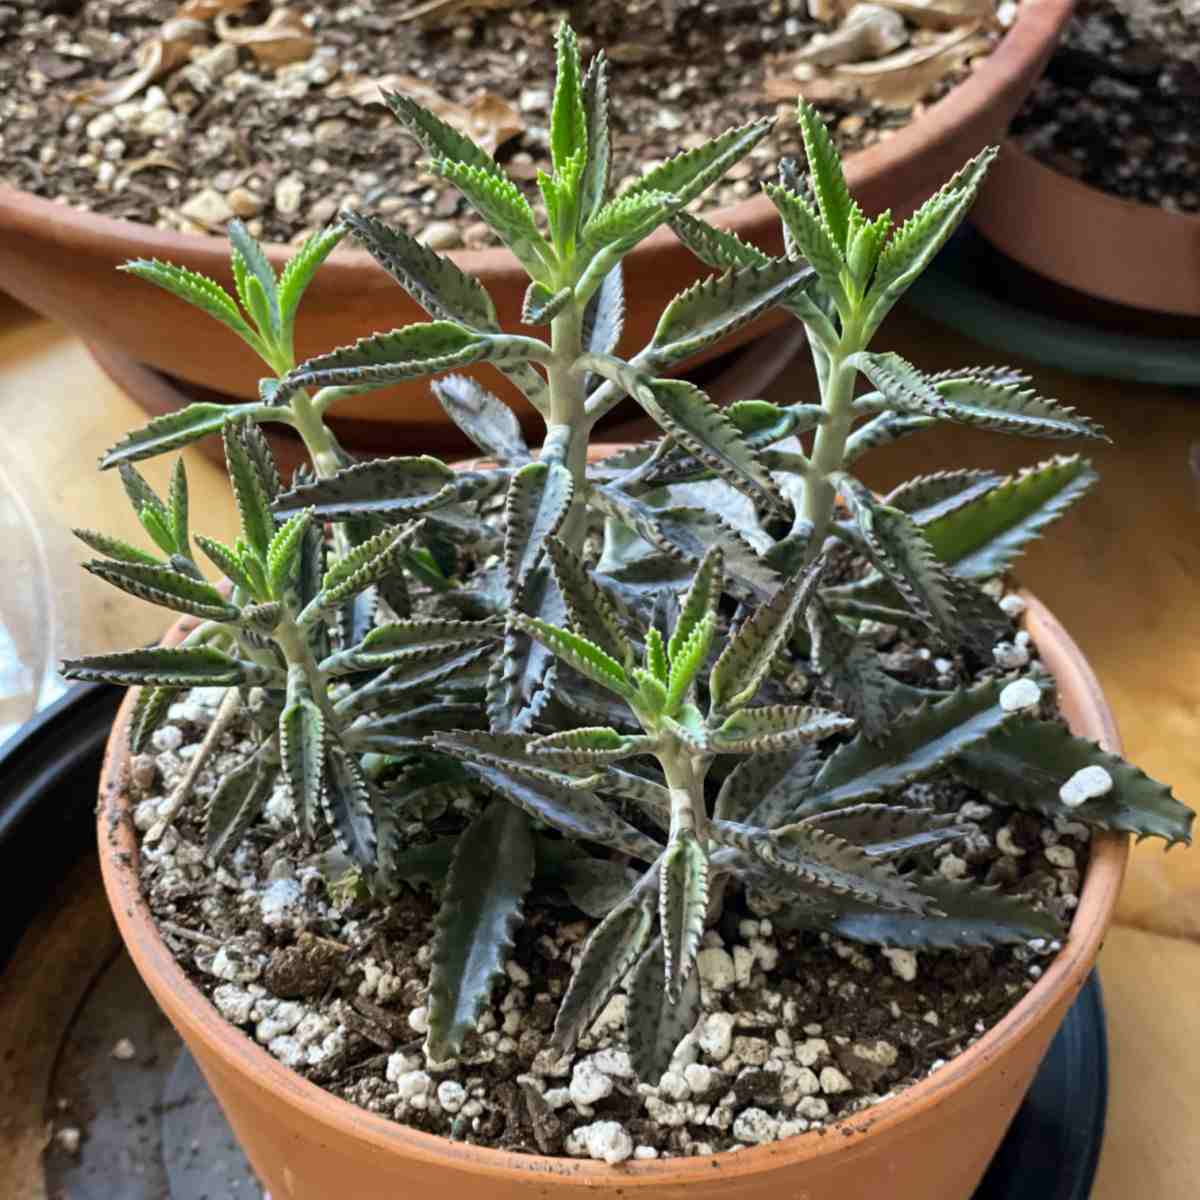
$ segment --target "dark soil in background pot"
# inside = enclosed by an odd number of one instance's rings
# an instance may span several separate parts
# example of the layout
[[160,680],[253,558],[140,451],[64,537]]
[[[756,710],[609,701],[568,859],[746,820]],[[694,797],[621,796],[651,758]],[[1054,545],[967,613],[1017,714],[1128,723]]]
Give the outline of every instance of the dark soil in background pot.
[[[612,59],[616,180],[640,173],[644,166],[752,118],[782,112],[778,130],[703,200],[706,206],[729,205],[752,194],[782,155],[799,152],[791,99],[802,92],[821,104],[843,151],[869,145],[903,126],[968,73],[1016,17],[1016,3],[1000,0],[982,23],[971,5],[950,5],[976,14],[951,30],[921,27],[889,9],[882,12],[887,35],[854,59],[904,54],[922,61],[889,74],[886,102],[848,93],[836,67],[797,66],[796,56],[816,32],[834,29],[850,7],[826,0],[583,0],[569,4],[505,0],[481,12],[462,0],[295,0],[285,8],[259,0],[61,0],[44,4],[0,2],[0,180],[24,190],[99,213],[192,232],[219,232],[233,215],[247,220],[256,237],[285,242],[328,222],[343,204],[373,209],[439,248],[487,245],[493,240],[451,189],[414,168],[420,152],[377,101],[380,86],[412,92],[452,120],[475,121],[474,136],[499,142],[498,158],[529,188],[546,154],[555,25],[569,14],[589,52],[603,44]],[[139,87],[120,88],[140,67],[146,78]],[[894,91],[911,74],[910,96]]]
[[[220,1012],[286,1065],[343,1098],[420,1129],[492,1147],[617,1161],[733,1150],[824,1127],[928,1075],[983,1034],[1017,1003],[1059,948],[1056,942],[961,953],[886,951],[774,926],[770,911],[738,898],[707,940],[699,961],[704,1017],[657,1088],[638,1084],[623,1048],[623,994],[619,991],[575,1053],[559,1060],[547,1047],[559,1000],[593,920],[550,893],[530,902],[507,973],[458,1061],[432,1064],[423,1050],[434,908],[424,893],[407,891],[394,905],[372,906],[322,873],[323,858],[302,847],[293,834],[286,789],[280,787],[242,846],[215,875],[203,865],[200,803],[249,748],[235,729],[200,778],[196,800],[173,825],[160,825],[158,811],[213,717],[217,693],[201,690],[171,709],[169,724],[154,734],[154,751],[132,761],[134,825],[151,833],[140,857],[143,886],[165,942]],[[924,854],[923,867],[953,879],[971,877],[1040,899],[1068,923],[1087,863],[1089,836],[1084,825],[1007,812],[948,777],[912,787],[909,799],[957,814],[972,830],[963,840]],[[945,659],[881,626],[880,651],[885,668],[909,682],[945,689],[1026,666],[1035,651],[1024,632],[998,644],[990,665]],[[447,798],[432,827],[458,828],[478,799],[465,795]],[[1023,602],[1013,595],[1001,603],[1015,617]]]
[[1121,198],[1192,214],[1200,211],[1200,44],[1200,11],[1185,17],[1183,0],[1081,0],[1044,77],[1011,125],[1021,147],[1055,169]]

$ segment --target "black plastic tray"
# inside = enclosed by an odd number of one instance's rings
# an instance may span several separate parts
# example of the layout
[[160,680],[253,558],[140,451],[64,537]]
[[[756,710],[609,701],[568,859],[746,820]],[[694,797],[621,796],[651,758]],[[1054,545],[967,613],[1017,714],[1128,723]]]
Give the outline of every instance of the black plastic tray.
[[[92,844],[94,798],[105,742],[122,690],[98,685],[79,686],[36,717],[0,751],[0,878],[29,877],[28,862],[39,863],[33,888],[10,888],[0,923],[0,970],[30,919],[51,896],[56,879]],[[1085,1200],[1090,1193],[1103,1137],[1107,1094],[1107,1047],[1100,985],[1093,975],[1068,1014],[974,1200]],[[190,1098],[189,1127],[203,1134],[210,1169],[221,1163],[227,1187],[246,1169],[221,1116],[189,1059],[162,1055],[164,1101],[186,1084]],[[194,1178],[179,1166],[179,1156],[171,1153],[171,1130],[163,1132],[164,1164],[173,1200],[197,1200],[201,1194],[211,1195],[212,1174]],[[61,1200],[85,1199],[92,1192],[70,1188],[69,1181]],[[125,1200],[121,1182],[114,1176],[107,1200]],[[232,1195],[256,1194],[248,1173]],[[121,1162],[121,1147],[112,1145],[110,1162]],[[115,1121],[113,1129],[132,1127]]]

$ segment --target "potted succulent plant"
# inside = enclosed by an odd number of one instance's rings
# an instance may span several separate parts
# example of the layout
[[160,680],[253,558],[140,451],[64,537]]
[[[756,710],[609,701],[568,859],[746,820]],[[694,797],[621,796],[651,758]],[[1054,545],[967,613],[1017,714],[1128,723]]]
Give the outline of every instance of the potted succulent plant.
[[[583,72],[573,35],[563,27],[552,117],[553,174],[543,177],[549,235],[490,158],[427,111],[397,100],[429,150],[527,267],[526,319],[549,337],[503,333],[485,289],[448,260],[370,219],[346,219],[432,318],[292,366],[289,331],[302,290],[338,233],[309,242],[277,279],[255,243],[235,231],[236,301],[207,280],[155,262],[129,266],[219,317],[272,367],[257,404],[195,407],[133,433],[109,451],[158,554],[84,530],[98,576],[186,616],[162,646],[66,663],[69,676],[137,685],[114,729],[98,817],[106,887],[134,962],[199,1061],[263,1182],[278,1196],[383,1198],[425,1184],[462,1196],[707,1195],[854,1194],[965,1199],[973,1189],[1105,933],[1132,834],[1187,842],[1192,813],[1115,752],[1115,731],[1085,663],[1044,608],[999,582],[1020,550],[1095,480],[1080,457],[1058,457],[1008,480],[966,469],[923,475],[879,499],[851,473],[861,454],[949,419],[1036,437],[1103,437],[1088,419],[1035,394],[1015,372],[983,369],[930,377],[896,355],[868,348],[882,319],[967,213],[991,156],[973,159],[899,228],[854,203],[824,125],[800,105],[808,179],[789,163],[767,193],[782,217],[789,253],[775,259],[681,211],[681,198],[724,172],[747,146],[727,137],[669,160],[616,198],[607,194],[604,60]],[[489,460],[456,471],[425,455],[352,464],[323,422],[338,398],[485,361],[516,377],[547,425],[541,450],[529,449],[511,412],[473,380],[446,374],[434,393]],[[821,403],[780,406],[749,399],[722,410],[664,369],[777,305],[807,326]],[[675,297],[638,354],[618,358],[624,256],[665,221],[717,274]],[[160,500],[132,463],[220,432],[244,532],[233,547],[191,533],[183,468]],[[604,452],[588,443],[595,420],[628,394],[663,428],[660,439]],[[278,420],[304,437],[312,464],[284,487],[258,426]],[[229,580],[224,590],[203,578],[194,543]]]
[[[420,72],[408,62],[377,61],[379,43],[398,37],[418,38],[421,25],[412,9],[445,10],[466,34],[472,25],[455,10],[477,7],[503,10],[507,5],[416,4],[391,15],[386,32],[358,32],[363,54],[340,52],[325,35],[345,34],[356,19],[372,31],[384,17],[348,16],[316,4],[317,31],[299,19],[306,13],[277,5],[280,60],[279,72],[248,73],[249,62],[270,51],[269,29],[234,15],[243,3],[183,3],[172,33],[151,29],[138,58],[158,47],[162,68],[173,67],[153,106],[140,94],[111,108],[63,110],[58,123],[82,122],[101,131],[82,145],[52,126],[66,88],[80,82],[50,84],[45,105],[34,95],[13,97],[17,115],[45,110],[48,129],[42,145],[10,150],[20,180],[38,175],[80,178],[102,171],[113,177],[96,196],[101,206],[85,212],[67,188],[59,203],[30,189],[0,184],[0,285],[31,307],[66,324],[100,352],[104,362],[123,364],[119,379],[147,406],[164,403],[162,381],[132,368],[136,363],[228,398],[252,399],[258,373],[253,355],[215,329],[197,328],[186,308],[167,296],[136,289],[113,269],[129,258],[161,258],[229,284],[223,219],[233,214],[292,211],[292,202],[270,204],[271,183],[259,189],[235,187],[226,196],[205,187],[217,210],[217,224],[210,211],[207,235],[195,224],[157,228],[151,222],[103,215],[142,187],[139,169],[163,173],[173,183],[171,163],[188,158],[183,146],[219,135],[238,147],[236,165],[244,176],[259,161],[274,172],[277,160],[294,163],[292,129],[280,124],[280,145],[257,146],[248,159],[241,135],[222,116],[219,130],[188,123],[186,100],[204,102],[196,111],[211,114],[237,79],[238,105],[288,114],[297,103],[308,106],[340,85],[343,95],[366,98],[325,101],[323,126],[347,126],[345,107],[380,99],[371,77],[386,83],[396,69]],[[849,177],[867,204],[905,216],[959,163],[997,139],[1040,73],[1070,12],[1072,0],[1022,0],[1008,29],[996,20],[996,4],[949,4],[941,11],[898,1],[885,15],[913,29],[914,41],[946,39],[947,20],[970,38],[950,51],[951,66],[932,61],[905,65],[933,89],[946,74],[956,86],[922,112],[913,109],[911,122],[850,157]],[[298,338],[304,354],[419,317],[419,306],[395,290],[367,253],[346,246],[333,258],[312,289],[299,319]],[[631,294],[623,350],[633,352],[649,338],[658,315],[672,296],[701,277],[695,259],[666,228],[639,243],[628,267],[638,286]],[[431,442],[450,425],[425,388],[406,380],[393,386],[388,407],[352,401],[338,412],[345,434],[363,445],[395,443],[397,437],[415,433]],[[505,330],[520,332],[525,275],[520,261],[505,247],[483,243],[449,254],[460,268],[485,282]],[[453,110],[463,129],[471,126],[470,83],[494,69],[473,60],[465,79],[456,79],[453,47],[471,43],[450,37],[448,42],[426,41],[440,87],[438,112]],[[725,203],[715,222],[776,255],[778,228],[771,206],[757,194]],[[110,31],[85,28],[88,6],[81,12],[82,31],[74,18],[53,40],[40,33],[34,70],[77,72],[92,60],[57,55],[60,45],[107,43],[123,34],[125,18]],[[705,69],[740,81],[746,71],[760,73],[765,47],[756,30],[775,29],[760,6],[746,5],[747,13],[731,19],[749,27],[744,59],[704,46]],[[729,83],[729,92],[753,98],[753,117],[736,137],[744,143],[768,138],[777,101],[759,86]],[[319,181],[337,177],[340,148],[323,143],[305,118],[295,137],[309,139],[299,156],[335,167],[308,181],[310,195]],[[626,25],[625,40],[636,39],[648,15],[619,18],[620,5],[577,5],[594,32],[613,20]],[[503,381],[492,385],[526,423],[537,421],[518,389]],[[848,98],[843,84],[834,103],[860,123],[871,105]],[[710,22],[697,22],[685,3],[661,7],[695,27],[696,38]],[[263,251],[278,272],[291,253],[287,244],[272,244]],[[724,351],[766,329],[763,324],[739,330],[721,345]],[[370,133],[365,112],[359,129],[340,134],[341,141],[387,137]],[[826,23],[852,6],[826,3],[815,12]],[[288,219],[287,235],[277,222],[272,240],[286,243],[303,213]],[[396,163],[393,150],[380,151],[377,175],[386,179],[385,163]],[[319,43],[310,60],[293,63],[288,56],[293,43],[305,54]],[[111,162],[108,146],[114,139],[128,156]],[[65,16],[41,18],[37,28],[62,26]],[[506,20],[509,14],[491,10],[478,19],[483,22]],[[770,21],[807,24],[797,16],[779,12]],[[162,189],[162,203],[178,205],[183,195]],[[123,97],[131,76],[122,74],[112,85]],[[114,130],[114,118],[130,108],[135,111]],[[391,196],[414,208],[416,195]],[[261,32],[267,39],[256,46],[245,38]],[[493,52],[492,61],[508,62],[508,56]],[[747,170],[760,160],[747,158],[741,164]],[[674,136],[686,138],[691,121]],[[544,14],[517,12],[522,20]],[[545,124],[541,111],[530,123]],[[344,77],[334,76],[340,59]],[[333,67],[324,52],[335,53]],[[223,35],[213,44],[214,28]]]

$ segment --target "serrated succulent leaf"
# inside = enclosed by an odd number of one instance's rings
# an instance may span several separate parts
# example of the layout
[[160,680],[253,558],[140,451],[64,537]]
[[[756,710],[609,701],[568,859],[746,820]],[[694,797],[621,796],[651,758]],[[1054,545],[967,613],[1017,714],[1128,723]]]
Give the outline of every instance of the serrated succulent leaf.
[[491,170],[446,159],[434,159],[431,165],[434,172],[456,186],[479,216],[532,273],[540,272],[549,252],[536,224],[533,211],[524,195],[510,179]]
[[767,184],[764,189],[782,218],[792,244],[812,268],[828,295],[837,303],[845,304],[845,293],[841,280],[844,263],[842,254],[820,217],[803,195],[779,184]]
[[915,521],[907,514],[878,501],[868,489],[849,475],[838,475],[836,484],[851,513],[867,554],[875,566],[883,573],[916,612],[949,637],[955,637],[961,625],[956,611],[953,588],[948,577],[945,563]]
[[588,150],[588,123],[582,87],[582,69],[577,38],[571,26],[564,20],[559,24],[556,34],[556,80],[551,109],[550,130],[550,144],[553,164],[557,172],[561,172],[569,159]]
[[626,253],[662,224],[679,205],[677,197],[670,193],[654,190],[630,193],[611,199],[596,211],[581,233],[578,255],[584,261],[593,260],[603,251],[614,261]]
[[619,695],[628,698],[635,693],[623,666],[599,647],[585,638],[536,618],[528,618],[518,614],[514,621],[518,628],[540,641],[554,654],[577,671]]
[[569,511],[574,493],[574,485],[570,470],[560,464],[540,461],[527,464],[516,472],[510,481],[505,504],[505,561],[509,598],[514,601],[521,594],[532,571],[542,561],[546,539],[557,532]]
[[632,656],[632,647],[625,633],[625,624],[615,602],[599,585],[574,552],[555,536],[546,537],[544,546],[556,584],[565,602],[572,626],[613,658],[623,663],[629,662]]
[[671,226],[677,237],[705,264],[717,270],[726,271],[737,268],[767,266],[771,261],[771,256],[738,237],[735,233],[715,227],[686,212],[679,212],[671,219]]
[[938,419],[930,416],[888,411],[878,415],[862,425],[848,437],[842,466],[848,467],[864,454],[870,450],[890,445],[913,433],[919,432],[936,425]]
[[709,745],[714,752],[744,754],[778,753],[794,749],[803,744],[850,732],[855,728],[854,719],[838,713],[809,706],[770,705],[739,710],[709,734]]
[[143,528],[163,553],[170,555],[174,555],[174,540],[168,518],[163,509],[147,506],[142,509],[138,515]]
[[608,191],[611,166],[611,157],[607,63],[604,53],[600,50],[593,58],[583,79],[581,90],[585,121],[585,136],[587,151],[586,165],[579,187],[579,208],[582,220],[586,222],[602,203]]
[[239,406],[230,406],[218,403],[203,402],[190,404],[179,410],[155,418],[140,429],[128,434],[108,450],[100,460],[101,469],[142,460],[171,450],[180,448],[211,434],[220,432],[226,420],[237,416]]
[[278,772],[278,764],[271,758],[269,747],[265,746],[225,775],[208,803],[204,817],[206,854],[212,863],[218,864],[235,849],[263,809],[272,792]]
[[791,820],[820,766],[821,757],[815,743],[807,743],[787,753],[756,754],[740,761],[722,783],[714,811],[720,819],[771,828]]
[[573,905],[594,919],[602,919],[627,899],[639,880],[638,872],[614,860],[586,857],[571,859],[563,868],[559,882]]
[[429,989],[429,1025],[428,1044],[431,1057],[441,1061],[454,1057],[468,1032],[472,1031],[496,981],[502,977],[505,956],[511,949],[535,867],[534,844],[527,816],[507,803],[495,802],[482,812],[458,839],[435,925]]
[[147,751],[151,744],[151,736],[167,717],[170,706],[181,695],[181,689],[162,686],[142,686],[138,691],[129,725],[129,743],[131,752],[136,755]]
[[843,250],[847,249],[851,215],[857,207],[851,198],[839,156],[827,127],[815,107],[803,100],[798,103],[797,116],[803,139],[812,187],[822,217],[836,244]]
[[403,231],[365,214],[348,211],[342,218],[373,257],[435,321],[455,322],[482,331],[495,332],[500,329],[493,301],[481,282],[463,271],[449,258],[437,253]]
[[1000,682],[988,681],[967,690],[958,690],[937,703],[928,704],[893,724],[886,737],[872,743],[861,734],[827,758],[797,816],[805,816],[871,800],[926,777],[941,769],[1014,717],[999,705]]
[[482,451],[503,465],[518,465],[529,460],[530,453],[516,417],[510,408],[469,376],[449,375],[433,382],[431,387],[444,410],[460,430]]
[[290,339],[300,301],[319,268],[341,241],[347,232],[347,224],[337,223],[312,233],[289,260],[280,275],[277,292],[283,330],[285,339]]
[[880,739],[902,713],[914,709],[930,697],[931,693],[902,683],[885,673],[875,646],[859,639],[830,612],[818,596],[809,604],[808,621],[813,648],[813,662],[842,706],[857,722],[864,736],[870,740]]
[[369,871],[374,867],[378,841],[370,787],[356,758],[337,742],[326,738],[325,786],[322,792],[323,807],[326,819],[340,847],[361,869]]
[[[284,514],[310,507],[317,517],[342,520],[355,517],[381,517],[394,520],[404,520],[468,498],[475,482],[471,473],[456,473],[431,455],[379,459],[353,465],[328,478],[301,484],[282,494],[276,503],[276,510]],[[495,482],[503,486],[503,477]]]
[[246,420],[228,421],[223,429],[226,465],[237,503],[244,538],[255,555],[264,563],[275,531],[275,521],[271,506],[279,490],[279,479],[268,444],[257,426]]
[[949,417],[948,407],[942,395],[931,380],[900,355],[893,352],[880,353],[861,351],[848,356],[847,363],[855,367],[877,388],[881,403],[890,409],[938,417]]
[[808,818],[806,823],[819,827],[862,849],[870,858],[893,859],[963,837],[971,831],[971,827],[956,825],[954,814],[939,814],[933,809],[884,804],[862,804]]
[[680,615],[667,646],[667,655],[672,662],[677,658],[699,624],[707,617],[715,618],[717,606],[723,590],[723,555],[720,545],[714,545],[703,558],[682,601]]
[[702,390],[687,381],[658,379],[649,384],[649,394],[642,388],[633,396],[659,426],[717,475],[755,500],[778,512],[785,512],[787,506],[770,475],[746,444],[737,428],[722,411],[715,406]]
[[228,223],[227,234],[233,247],[235,260],[239,259],[242,272],[249,271],[249,276],[243,275],[243,303],[245,303],[251,280],[255,281],[261,291],[264,304],[264,320],[259,324],[264,334],[278,335],[282,326],[278,294],[278,284],[274,271],[261,247],[239,219]]
[[689,357],[754,320],[804,286],[814,275],[808,264],[788,259],[777,259],[764,266],[741,267],[698,282],[674,298],[662,314],[651,343],[651,351],[656,367],[662,367]]
[[148,648],[92,656],[62,662],[61,672],[65,677],[88,682],[105,682],[126,685],[167,685],[181,688],[226,685],[254,685],[268,682],[273,674],[270,669],[234,658],[212,647],[191,647],[187,648]]
[[685,700],[695,678],[708,659],[709,650],[716,630],[716,618],[714,613],[708,612],[692,628],[687,638],[671,657],[671,661],[664,710],[672,714],[676,713]]
[[938,557],[962,578],[981,579],[1004,573],[1028,543],[1039,536],[1042,530],[1089,490],[1098,479],[1089,462],[1076,456],[1058,457],[1012,476],[972,503],[923,525],[922,532]]
[[659,937],[642,955],[635,968],[629,988],[626,1022],[626,1038],[632,1063],[640,1081],[656,1086],[667,1069],[679,1044],[692,1030],[701,1016],[700,974],[694,970],[682,982],[678,995],[671,999],[663,985],[666,968],[663,940]]
[[824,563],[819,560],[803,577],[790,580],[778,589],[772,598],[758,607],[737,629],[727,643],[710,674],[709,685],[714,712],[731,711],[750,702],[770,670],[775,658],[788,643],[819,582]]
[[93,560],[83,564],[84,569],[130,594],[175,611],[217,621],[231,621],[237,618],[239,609],[227,602],[213,586],[188,574],[176,571],[165,565],[123,562],[108,560]]
[[530,284],[526,292],[522,308],[521,323],[530,326],[545,326],[561,313],[574,296],[573,290],[567,287],[554,291],[535,281]]
[[425,652],[403,656],[369,684],[356,690],[345,702],[345,709],[339,704],[339,713],[349,716],[361,713],[382,713],[397,707],[409,709],[414,695],[461,678],[495,653],[495,646],[490,643],[456,643]]
[[[545,644],[519,629],[511,620],[506,629],[503,644],[489,674],[487,690],[487,709],[493,728],[504,731],[523,731],[529,729],[550,701],[558,680],[558,660]],[[556,625],[566,620],[567,610],[561,595],[552,583],[549,570],[543,563],[532,572],[519,598],[518,611]]]
[[681,152],[643,174],[622,196],[630,196],[654,192],[663,192],[674,195],[676,211],[682,209],[719,179],[733,166],[744,157],[770,132],[773,122],[768,119],[761,119],[727,130],[699,147]]
[[435,320],[361,338],[353,344],[310,359],[293,370],[281,382],[281,389],[289,392],[301,388],[334,386],[351,387],[364,392],[490,359],[499,360],[507,357],[505,340],[469,329],[452,321]]
[[589,791],[525,775],[520,776],[476,761],[464,760],[464,768],[484,787],[514,804],[536,820],[541,821],[570,839],[603,845],[648,863],[656,859],[660,851],[658,844],[635,829],[612,811],[610,807]]
[[204,553],[231,583],[253,597],[256,593],[255,581],[245,570],[237,552],[224,544],[202,534],[196,534],[196,542]]
[[331,605],[341,603],[396,574],[409,554],[413,541],[422,529],[422,522],[415,522],[398,530],[390,529],[360,545],[345,558],[334,563],[326,573],[323,589],[324,604]]
[[266,560],[268,583],[272,595],[281,600],[296,571],[304,538],[312,516],[311,511],[305,510],[293,516],[275,532],[267,551]]
[[182,267],[152,259],[139,259],[126,262],[119,269],[158,286],[213,317],[251,344],[257,350],[262,348],[257,336],[241,314],[234,298],[212,279]]
[[1033,939],[1053,940],[1064,936],[1063,926],[1050,914],[1034,907],[1029,898],[1010,895],[974,881],[952,882],[937,876],[914,877],[913,884],[931,899],[938,912],[934,915],[902,914],[872,911],[844,901],[822,926],[844,937],[868,944],[900,948],[950,950],[1003,945],[1026,945]]
[[682,830],[674,837],[662,857],[659,870],[659,910],[667,999],[677,1001],[688,976],[692,973],[707,914],[709,865],[707,854],[692,830]]
[[1080,438],[1108,440],[1100,427],[1074,410],[1017,383],[1001,382],[982,374],[968,373],[962,376],[935,380],[933,387],[945,403],[943,415],[950,420],[995,431],[1030,437],[1059,439]]
[[299,825],[305,836],[311,837],[316,830],[325,782],[325,765],[327,746],[325,717],[305,686],[294,688],[289,676],[289,692],[295,692],[279,719],[280,756]]
[[531,754],[551,765],[557,764],[572,767],[598,767],[639,754],[652,753],[655,747],[654,738],[625,735],[610,727],[593,727],[582,727],[536,738],[529,742],[528,749]]
[[501,635],[501,627],[493,621],[463,621],[428,619],[412,619],[377,626],[357,645],[329,656],[321,665],[322,672],[343,674],[355,671],[380,670],[401,663],[410,663],[449,648],[456,654],[481,643],[494,644]]
[[[648,890],[630,896],[613,910],[589,936],[558,1011],[553,1034],[553,1044],[562,1054],[572,1050],[605,1006],[627,972],[644,952],[654,930],[654,911]],[[661,976],[657,981],[661,988]]]
[[434,702],[413,707],[409,706],[386,713],[372,712],[344,733],[344,741],[359,751],[398,756],[425,752],[428,747],[428,736],[436,731],[452,731],[482,729],[484,715],[478,705]]
[[170,528],[175,545],[175,552],[190,560],[191,555],[189,531],[189,500],[186,470],[182,457],[177,459],[173,468],[168,493],[167,507],[170,520]]
[[910,515],[919,526],[956,510],[986,494],[1003,482],[1004,477],[994,472],[983,470],[959,470],[938,472],[919,476],[898,486],[884,497],[885,503]]
[[[1190,842],[1194,812],[1175,798],[1167,785],[1158,782],[1131,764],[1086,739],[1072,735],[1066,726],[1058,722],[1022,717],[970,748],[954,762],[954,770],[964,781],[1003,804],[1053,817],[1064,817],[1100,828],[1145,837],[1160,837],[1170,845]],[[1060,799],[1059,790],[1078,771],[1092,766],[1106,772],[1112,783],[1110,791],[1070,808]]]
[[583,324],[583,344],[585,351],[595,354],[608,355],[615,353],[623,330],[625,309],[623,275],[623,266],[618,262],[608,272],[586,306]]
[[404,128],[413,136],[430,157],[454,160],[500,177],[503,173],[490,154],[472,140],[442,120],[428,109],[402,94],[383,92],[383,99]]
[[119,539],[100,532],[86,529],[74,529],[75,536],[91,549],[114,561],[154,566],[160,565],[160,559],[154,555]]

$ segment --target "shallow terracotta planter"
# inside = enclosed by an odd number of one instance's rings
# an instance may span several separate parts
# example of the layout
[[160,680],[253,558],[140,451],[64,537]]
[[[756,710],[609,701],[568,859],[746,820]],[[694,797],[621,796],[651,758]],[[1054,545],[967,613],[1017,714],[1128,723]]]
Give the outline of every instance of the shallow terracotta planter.
[[1059,284],[1114,303],[1166,313],[1200,317],[1200,215],[1174,213],[1155,206],[1128,201],[1082,183],[1045,165],[1011,140],[1006,142],[972,211],[972,221],[985,238],[1009,258]]
[[[143,979],[196,1058],[256,1171],[275,1200],[388,1200],[432,1194],[458,1200],[577,1200],[598,1195],[678,1200],[967,1200],[978,1184],[1065,1013],[1089,974],[1111,918],[1129,853],[1125,836],[1097,835],[1072,931],[1064,949],[1010,1014],[971,1047],[933,1075],[891,1099],[828,1129],[731,1155],[640,1163],[612,1169],[597,1163],[519,1155],[474,1147],[412,1130],[333,1097],[286,1068],[221,1016],[184,974],[161,939],[138,887],[138,846],[124,789],[129,767],[126,732],[134,698],[131,693],[117,716],[101,779],[98,824],[103,878],[120,932]],[[1028,595],[1027,626],[1060,688],[1062,708],[1074,731],[1119,751],[1119,736],[1096,679],[1076,645],[1044,606]],[[177,642],[191,623],[177,624],[166,641]]]
[[[234,397],[256,398],[261,364],[230,332],[159,290],[114,270],[129,258],[153,257],[181,264],[230,284],[227,244],[222,238],[166,232],[140,224],[77,211],[0,185],[0,286],[39,312],[65,323],[90,343],[106,345],[128,357],[179,378]],[[997,140],[1043,70],[1074,0],[1022,0],[1017,20],[990,56],[961,84],[904,130],[847,160],[852,187],[870,212],[890,207],[898,217],[908,213],[984,145]],[[352,341],[365,334],[421,319],[425,316],[364,251],[346,248],[335,252],[306,296],[297,330],[298,353],[306,357]],[[627,291],[633,300],[625,325],[625,349],[643,346],[668,300],[706,271],[669,231],[658,231],[627,260]],[[407,386],[339,403],[338,415],[413,429],[447,422],[422,380]],[[465,270],[479,277],[494,297],[503,324],[512,330],[518,325],[526,279],[507,250],[457,251],[451,256]],[[714,219],[773,253],[783,249],[775,211],[760,195],[714,215]],[[726,350],[770,328],[771,320],[746,329],[711,353]],[[287,249],[273,246],[268,253],[277,269],[286,259]],[[508,388],[495,371],[480,369],[490,386]]]

